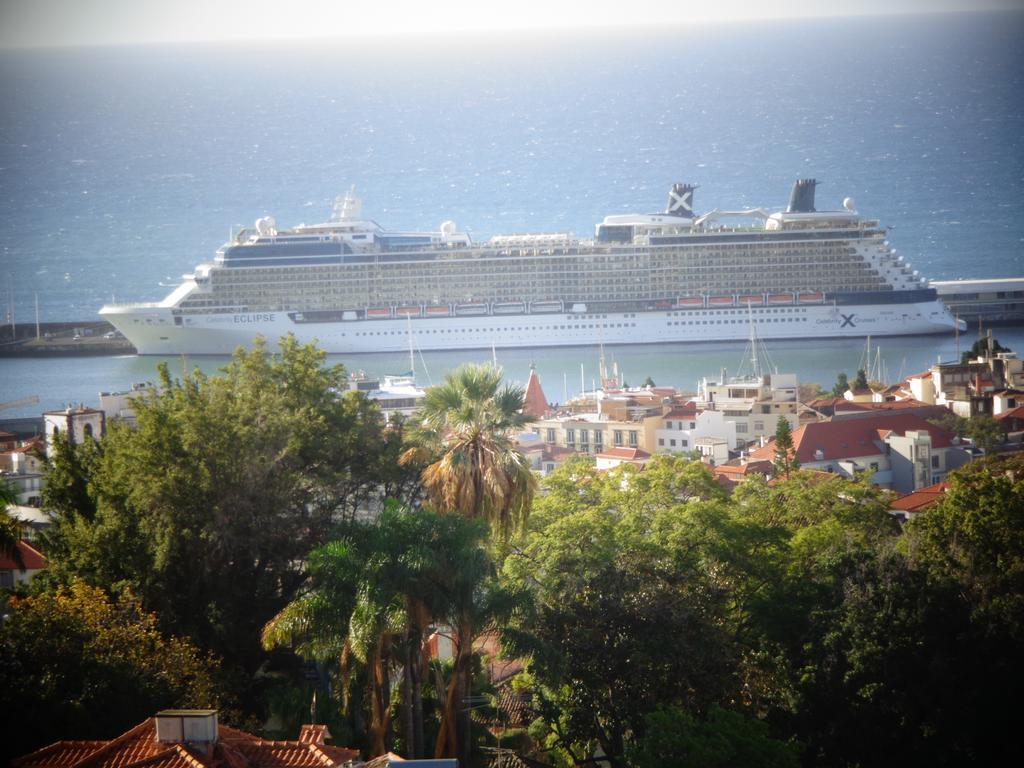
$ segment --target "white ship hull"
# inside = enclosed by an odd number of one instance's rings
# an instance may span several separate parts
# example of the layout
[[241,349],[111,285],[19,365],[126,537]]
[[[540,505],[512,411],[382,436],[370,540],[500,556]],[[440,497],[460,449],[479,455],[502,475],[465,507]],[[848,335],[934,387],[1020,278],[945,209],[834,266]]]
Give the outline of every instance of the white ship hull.
[[412,344],[422,350],[516,348],[685,342],[741,341],[749,338],[751,317],[756,324],[758,337],[767,340],[933,334],[952,332],[956,322],[939,300],[919,303],[834,306],[828,304],[782,307],[681,309],[626,313],[576,313],[433,317],[327,322],[297,322],[286,312],[173,315],[171,306],[107,306],[101,312],[143,355],[230,354],[239,346],[250,347],[258,334],[272,345],[290,332],[302,343],[315,342],[328,353],[366,353],[404,351]]

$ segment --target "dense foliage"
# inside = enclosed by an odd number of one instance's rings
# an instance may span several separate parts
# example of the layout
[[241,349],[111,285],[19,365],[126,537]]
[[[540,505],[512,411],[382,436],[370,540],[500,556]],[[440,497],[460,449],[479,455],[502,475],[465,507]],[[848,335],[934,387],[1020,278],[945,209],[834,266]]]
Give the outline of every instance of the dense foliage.
[[4,712],[3,761],[60,738],[112,738],[140,721],[140,713],[150,714],[170,706],[210,707],[218,704],[212,659],[205,658],[188,639],[166,638],[158,631],[156,617],[143,611],[129,595],[113,601],[101,590],[76,581],[69,587],[38,596],[12,600],[0,632],[0,705]]
[[[487,367],[464,367],[434,389],[408,429],[383,427],[371,402],[344,390],[343,370],[324,366],[323,354],[285,339],[277,357],[261,347],[236,355],[220,377],[162,375],[161,388],[138,405],[136,429],[116,424],[102,442],[75,446],[58,441],[44,500],[56,523],[45,543],[52,567],[31,598],[16,600],[0,635],[0,681],[8,711],[26,719],[20,752],[57,737],[105,737],[162,707],[232,703],[266,723],[261,686],[276,680],[277,722],[295,724],[308,715],[311,692],[336,735],[372,755],[391,750],[418,757],[457,755],[465,766],[488,763],[481,746],[500,741],[543,765],[587,766],[600,754],[612,766],[958,766],[1002,763],[1018,712],[1013,699],[1024,677],[1024,460],[987,458],[953,473],[946,497],[902,528],[889,512],[890,495],[866,482],[798,469],[788,422],[777,425],[776,480],[749,477],[729,497],[702,463],[680,456],[655,456],[643,470],[628,464],[604,473],[582,458],[546,477],[540,489],[509,437],[521,423],[522,394]],[[529,727],[517,732],[500,727],[488,684],[479,675],[485,642],[525,666],[513,686],[524,699]],[[431,643],[451,645],[450,660],[431,658]]]
[[258,641],[263,624],[289,601],[305,578],[304,558],[312,548],[329,540],[334,522],[351,517],[357,506],[384,494],[407,493],[407,474],[397,464],[401,433],[385,433],[375,405],[359,393],[345,393],[344,369],[324,366],[324,353],[286,337],[279,355],[271,355],[261,343],[251,351],[238,351],[220,376],[209,377],[197,372],[175,381],[162,366],[160,388],[135,402],[136,427],[115,423],[100,445],[59,446],[43,500],[57,521],[47,543],[51,583],[68,584],[77,578],[115,592],[127,588],[140,599],[145,610],[156,612],[163,631],[186,636],[220,656],[239,696],[251,699],[254,674],[267,659]]

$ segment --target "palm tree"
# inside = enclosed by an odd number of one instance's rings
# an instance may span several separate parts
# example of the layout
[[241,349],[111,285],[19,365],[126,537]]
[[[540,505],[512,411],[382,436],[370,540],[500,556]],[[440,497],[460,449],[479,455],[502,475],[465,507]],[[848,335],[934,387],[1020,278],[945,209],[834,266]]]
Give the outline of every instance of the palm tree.
[[23,529],[20,521],[10,516],[8,512],[9,507],[13,507],[17,502],[17,495],[13,488],[5,481],[0,480],[0,554],[9,555],[19,568],[23,568],[24,564],[18,545],[22,537]]
[[277,614],[263,629],[263,646],[291,645],[301,657],[319,660],[336,659],[345,683],[342,690],[349,690],[348,678],[357,664],[366,675],[365,704],[369,710],[367,734],[370,757],[385,753],[392,722],[391,697],[392,670],[401,667],[402,689],[401,722],[406,751],[412,757],[424,756],[422,686],[425,633],[434,616],[448,617],[450,597],[440,589],[456,567],[438,553],[449,551],[451,522],[466,522],[422,511],[414,513],[396,506],[388,506],[374,524],[351,524],[346,540],[332,542],[314,551],[309,558],[309,583],[305,591]]
[[[403,461],[427,464],[421,475],[428,502],[439,512],[456,514],[472,520],[485,519],[494,533],[502,539],[524,524],[538,483],[523,455],[511,443],[511,432],[528,421],[522,413],[525,398],[521,388],[501,384],[501,372],[491,365],[464,365],[448,375],[442,385],[429,389],[415,419],[414,445],[403,454]],[[463,702],[468,698],[474,631],[480,626],[471,608],[477,601],[464,594],[461,604],[464,608],[451,617],[456,657],[452,677],[446,693],[440,732],[435,750],[435,757],[460,757],[467,762],[469,749],[469,717]]]
[[529,419],[521,413],[524,404],[522,388],[507,385],[501,387],[501,372],[491,365],[463,365],[447,376],[443,384],[428,390],[418,413],[412,447],[403,454],[403,462],[430,462],[422,472],[422,481],[430,503],[438,512],[459,514],[470,519],[485,519],[496,533],[504,537],[525,521],[537,483],[524,456],[512,446],[511,432]]

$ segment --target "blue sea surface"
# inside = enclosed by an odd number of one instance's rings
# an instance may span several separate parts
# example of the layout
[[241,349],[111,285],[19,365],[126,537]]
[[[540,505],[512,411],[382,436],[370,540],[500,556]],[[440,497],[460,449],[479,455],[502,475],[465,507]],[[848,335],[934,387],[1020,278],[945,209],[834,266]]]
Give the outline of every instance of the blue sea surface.
[[[283,225],[325,220],[334,197],[354,184],[367,214],[386,227],[428,230],[451,218],[478,239],[509,232],[565,231],[586,237],[607,213],[662,210],[673,181],[696,182],[695,210],[785,206],[794,178],[818,178],[818,209],[837,208],[850,196],[859,210],[894,228],[888,239],[923,275],[935,279],[1024,276],[1024,47],[1024,12],[720,24],[621,32],[495,35],[472,38],[160,46],[0,52],[0,315],[31,323],[37,296],[42,320],[91,319],[106,301],[157,301],[224,242],[230,229],[270,213]],[[0,371],[0,402],[18,381]]]

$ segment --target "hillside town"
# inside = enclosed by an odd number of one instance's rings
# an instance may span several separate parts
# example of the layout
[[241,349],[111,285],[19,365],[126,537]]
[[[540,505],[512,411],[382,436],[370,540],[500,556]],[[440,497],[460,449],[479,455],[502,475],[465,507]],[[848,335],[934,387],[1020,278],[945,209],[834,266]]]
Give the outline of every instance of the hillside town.
[[[601,386],[561,403],[552,403],[532,367],[507,436],[512,449],[538,489],[532,512],[565,503],[547,482],[558,477],[605,477],[622,490],[650,473],[650,483],[695,483],[686,467],[698,467],[708,481],[681,497],[740,499],[793,487],[828,489],[816,504],[872,487],[881,512],[900,527],[941,504],[952,474],[972,463],[1024,452],[1024,360],[987,338],[961,361],[938,363],[893,385],[868,380],[863,370],[852,384],[842,375],[831,393],[798,381],[795,375],[762,370],[755,364],[753,373],[702,379],[695,394],[652,382],[628,388],[602,366]],[[332,746],[329,726],[318,722],[316,695],[295,740],[279,711],[257,729],[280,734],[274,741],[219,722],[217,709],[172,709],[138,713],[138,723],[107,741],[60,741],[13,762],[19,768],[64,768],[68,766],[177,764],[219,766],[388,766],[430,753],[427,747],[403,740],[406,756],[392,751],[393,739],[370,724],[370,747]],[[62,495],[48,486],[55,471],[67,483],[67,457],[83,446],[102,443],[108,433],[140,430],[137,414],[175,392],[168,381],[136,385],[126,392],[102,392],[95,407],[83,403],[49,411],[0,433],[0,472],[11,499],[6,511],[19,535],[0,555],[0,586],[12,595],[31,596],[33,581],[47,573],[51,526],[62,516],[46,503]],[[486,709],[490,757],[472,764],[541,765],[522,756],[538,753],[538,741],[528,750],[503,748],[503,738],[527,730],[539,713],[527,673],[530,663],[495,623],[461,638],[456,627],[439,618],[416,630],[423,633],[422,651],[432,664],[459,666],[472,656],[482,664],[477,684],[489,692],[475,700],[467,688],[463,701]],[[418,388],[412,374],[378,379],[356,371],[331,391],[333,398],[366,404],[383,434],[397,434],[429,424],[434,388]],[[352,524],[409,525],[404,518],[389,519],[388,505],[363,492],[351,506]],[[430,505],[443,503],[426,475],[411,497]],[[293,643],[291,630],[279,635],[274,617],[264,630],[264,643]],[[469,755],[468,747],[452,742],[444,748],[444,715],[436,755]],[[324,668],[309,659],[309,680],[323,679]],[[486,368],[496,387],[501,371]],[[388,685],[398,688],[406,684],[396,677]],[[323,520],[339,520],[337,508]],[[441,428],[451,438],[455,427]]]

